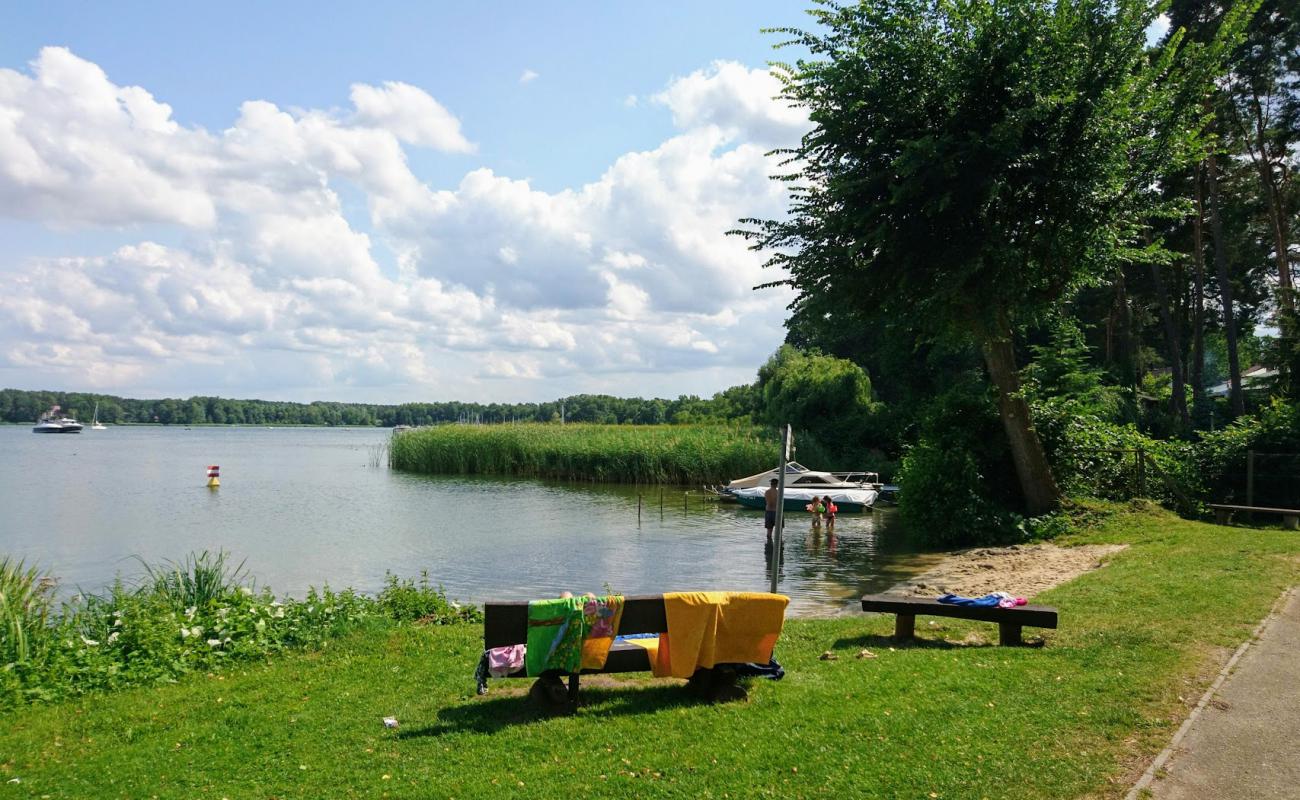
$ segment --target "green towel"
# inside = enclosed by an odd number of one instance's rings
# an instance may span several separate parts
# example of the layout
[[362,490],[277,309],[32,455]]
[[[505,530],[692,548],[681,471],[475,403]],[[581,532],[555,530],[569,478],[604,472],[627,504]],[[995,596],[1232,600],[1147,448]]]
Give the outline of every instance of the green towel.
[[584,598],[573,597],[529,602],[528,609],[527,651],[525,657],[526,675],[537,676],[548,670],[557,670],[567,673],[577,673],[581,666],[582,647],[586,632],[583,611]]

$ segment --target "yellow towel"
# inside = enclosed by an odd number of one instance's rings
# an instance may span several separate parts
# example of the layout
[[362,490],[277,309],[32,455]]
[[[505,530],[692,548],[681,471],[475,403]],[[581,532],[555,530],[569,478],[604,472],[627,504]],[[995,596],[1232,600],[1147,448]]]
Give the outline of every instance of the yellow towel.
[[698,668],[709,668],[719,663],[768,663],[782,628],[788,597],[776,594],[729,592],[690,592],[686,593],[665,593],[664,598],[668,632],[659,637],[657,652],[651,653],[653,674],[658,677],[690,678]]

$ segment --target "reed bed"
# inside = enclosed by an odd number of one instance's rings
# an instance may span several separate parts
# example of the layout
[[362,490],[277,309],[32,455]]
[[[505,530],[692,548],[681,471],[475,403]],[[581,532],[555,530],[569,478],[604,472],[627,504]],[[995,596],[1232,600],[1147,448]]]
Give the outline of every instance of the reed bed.
[[711,425],[666,425],[644,426],[588,424],[513,424],[505,425],[445,425],[396,433],[389,447],[391,468],[427,474],[502,475],[617,483],[687,485],[719,483],[772,468],[778,459],[779,443],[773,433],[757,426]]

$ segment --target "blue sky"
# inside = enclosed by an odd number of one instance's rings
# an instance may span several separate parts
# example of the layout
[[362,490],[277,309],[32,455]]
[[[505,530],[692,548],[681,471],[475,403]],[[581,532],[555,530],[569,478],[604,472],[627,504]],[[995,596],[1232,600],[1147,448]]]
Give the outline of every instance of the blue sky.
[[777,87],[765,69],[777,37],[760,27],[805,24],[802,4],[769,2],[527,4],[266,3],[184,4],[9,4],[0,38],[0,346],[0,386],[97,390],[132,396],[216,394],[307,400],[539,400],[587,390],[632,395],[707,394],[749,379],[781,339],[786,295],[748,291],[769,274],[725,231],[739,216],[779,214],[785,204],[763,151],[795,142],[807,119],[772,99]]

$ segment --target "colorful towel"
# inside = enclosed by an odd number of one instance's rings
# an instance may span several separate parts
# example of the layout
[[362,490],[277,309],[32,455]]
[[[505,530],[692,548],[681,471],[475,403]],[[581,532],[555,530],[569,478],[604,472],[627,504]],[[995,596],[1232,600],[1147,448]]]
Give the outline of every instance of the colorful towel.
[[604,667],[609,651],[617,635],[624,605],[624,598],[620,594],[597,598],[583,597],[584,637],[581,655],[581,668],[586,669],[599,670]]
[[530,601],[528,608],[527,650],[524,658],[527,676],[537,676],[548,670],[557,670],[568,673],[575,673],[580,670],[584,632],[583,598],[570,598]]
[[668,632],[661,635],[652,659],[653,674],[658,677],[690,678],[698,668],[709,668],[721,663],[768,663],[782,628],[785,608],[790,600],[786,596],[764,593],[692,592],[664,594],[664,599]]

